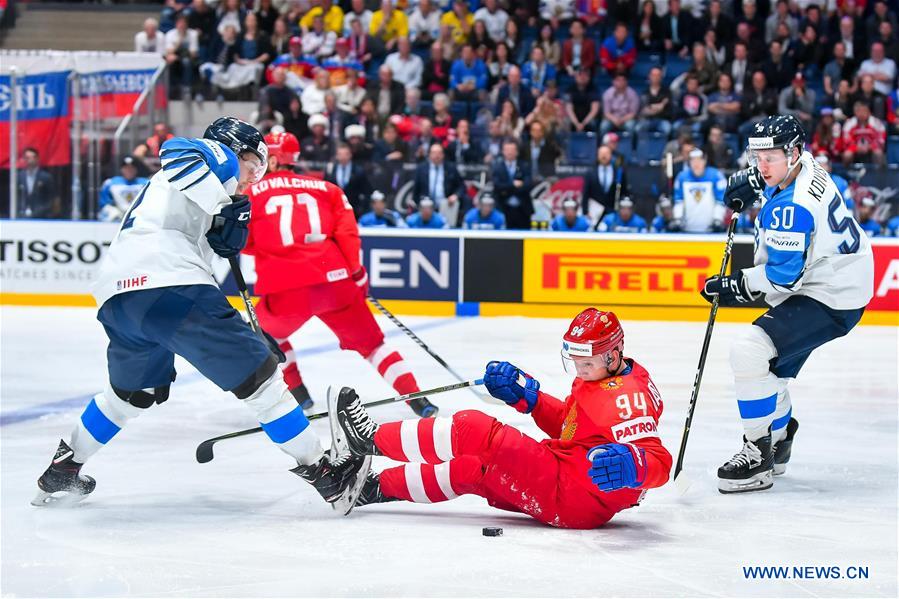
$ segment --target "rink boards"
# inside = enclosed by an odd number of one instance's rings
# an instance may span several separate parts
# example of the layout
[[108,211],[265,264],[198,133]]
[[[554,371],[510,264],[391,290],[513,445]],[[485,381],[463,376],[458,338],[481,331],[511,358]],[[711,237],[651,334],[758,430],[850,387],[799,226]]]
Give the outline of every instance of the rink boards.
[[[370,275],[371,293],[396,313],[438,316],[508,316],[569,317],[587,304],[613,309],[627,319],[686,321],[705,321],[709,309],[698,293],[705,278],[718,271],[724,246],[724,235],[634,235],[493,231],[363,229],[363,261]],[[103,256],[119,225],[93,222],[28,221],[0,220],[0,303],[10,305],[95,306],[89,290]],[[899,325],[899,239],[872,239],[875,262],[874,296],[863,318],[863,324]],[[752,266],[753,237],[737,236],[734,246],[732,269]],[[762,305],[719,310],[719,320],[739,322],[752,320],[764,309]],[[216,278],[227,294],[236,297],[236,289],[225,260],[215,265]],[[252,257],[242,257],[242,268],[250,286],[255,279]]]

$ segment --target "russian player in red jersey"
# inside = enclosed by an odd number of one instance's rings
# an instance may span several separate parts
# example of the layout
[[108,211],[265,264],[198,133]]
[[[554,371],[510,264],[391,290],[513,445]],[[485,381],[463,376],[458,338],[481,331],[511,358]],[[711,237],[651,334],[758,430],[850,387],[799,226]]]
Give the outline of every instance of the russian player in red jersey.
[[569,395],[564,402],[540,390],[539,382],[505,361],[488,363],[484,381],[491,394],[531,417],[550,438],[539,442],[477,410],[460,411],[450,418],[395,422],[379,425],[371,420],[353,389],[343,388],[337,400],[336,418],[352,455],[382,455],[408,464],[370,475],[356,505],[402,500],[425,503],[445,501],[467,493],[482,496],[494,507],[525,513],[548,525],[565,528],[591,529],[602,525],[618,512],[638,504],[647,490],[666,483],[672,460],[656,430],[663,408],[661,397],[646,370],[632,359],[624,357],[624,334],[616,315],[589,307],[573,320],[563,340],[563,359],[577,373]]
[[[256,311],[261,326],[274,337],[287,358],[284,368],[284,378],[292,394],[305,409],[311,407],[312,400],[299,372],[294,352],[288,338],[312,317],[319,317],[338,337],[341,349],[356,351],[371,363],[383,378],[401,394],[417,392],[419,388],[414,376],[399,352],[388,346],[366,302],[368,277],[360,259],[361,241],[353,210],[342,190],[329,182],[295,174],[290,168],[298,156],[300,143],[291,133],[274,133],[264,138],[269,149],[268,174],[248,190],[253,212],[249,227],[249,239],[243,253],[254,255],[257,277],[255,292],[260,298]],[[417,415],[426,417],[436,415],[438,409],[425,398],[408,402]]]

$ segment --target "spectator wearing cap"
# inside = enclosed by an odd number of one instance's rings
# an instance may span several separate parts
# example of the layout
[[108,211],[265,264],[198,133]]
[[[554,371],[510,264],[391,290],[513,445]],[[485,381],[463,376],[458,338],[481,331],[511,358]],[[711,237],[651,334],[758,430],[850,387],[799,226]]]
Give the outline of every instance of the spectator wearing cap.
[[301,90],[311,84],[314,71],[319,65],[313,57],[304,56],[303,51],[302,38],[293,35],[289,40],[287,53],[279,55],[269,66],[270,77],[273,77],[275,68],[284,68],[286,75],[286,84],[294,90]]
[[432,0],[420,0],[418,5],[412,13],[409,20],[409,37],[414,47],[424,49],[429,48],[439,38],[440,32],[440,27],[441,11],[437,8]]
[[636,62],[637,52],[635,42],[629,32],[626,24],[620,22],[614,27],[614,32],[605,39],[600,48],[600,64],[612,76],[620,73],[627,74]]
[[367,88],[368,95],[375,101],[377,113],[381,118],[386,118],[391,115],[397,113],[401,110],[405,96],[404,86],[398,82],[394,80],[392,70],[388,65],[384,64],[378,70],[378,79],[370,83]]
[[476,230],[501,230],[506,229],[506,219],[502,212],[496,209],[495,200],[492,195],[484,194],[478,199],[478,206],[470,209],[466,212],[462,228]]
[[874,213],[877,205],[874,199],[869,195],[862,198],[858,203],[856,210],[856,218],[859,225],[868,237],[877,237],[881,235],[882,231],[881,225],[874,217]]
[[354,161],[351,147],[346,143],[339,143],[335,155],[335,160],[329,163],[325,171],[325,180],[334,184],[342,189],[354,211],[357,220],[368,209],[369,198],[373,190],[362,165]]
[[585,24],[581,19],[576,19],[571,23],[570,30],[571,37],[563,42],[560,66],[570,77],[575,77],[577,72],[586,71],[588,78],[592,77],[597,58],[596,46],[593,40],[585,36]]
[[476,101],[485,99],[489,75],[487,68],[483,61],[476,56],[473,47],[469,44],[465,44],[462,48],[460,58],[453,62],[450,72],[450,87],[454,101]]
[[429,146],[427,160],[418,166],[415,175],[413,187],[413,193],[416,198],[427,197],[434,201],[439,211],[443,215],[450,226],[456,226],[463,201],[467,199],[467,195],[464,182],[455,165],[445,161],[445,152],[443,146],[439,143],[433,143]]
[[625,74],[619,74],[614,77],[612,86],[603,93],[602,100],[603,117],[600,127],[600,133],[604,134],[613,131],[624,131],[633,134],[640,105],[640,100],[635,90],[629,86]]
[[134,201],[148,182],[148,178],[138,176],[137,161],[131,156],[126,156],[122,161],[120,167],[120,174],[105,180],[100,191],[98,219],[105,222],[119,222],[131,206]]
[[372,161],[374,146],[366,141],[365,136],[366,132],[363,126],[356,124],[351,124],[344,129],[344,137],[352,152],[353,160],[358,163],[362,164]]
[[605,216],[596,229],[602,232],[625,233],[646,233],[648,229],[646,221],[634,212],[634,203],[629,197],[625,196],[620,200],[617,211]]
[[336,36],[342,35],[344,19],[344,11],[338,6],[333,4],[332,0],[317,0],[318,6],[312,6],[300,20],[299,25],[303,31],[307,32],[314,28],[314,23],[316,18],[321,18],[324,30],[332,33]]
[[666,138],[670,135],[671,129],[672,101],[669,88],[663,85],[663,73],[661,67],[654,67],[649,71],[648,78],[649,85],[641,98],[641,107],[636,128],[638,134],[654,132],[663,134]]
[[582,212],[597,220],[604,214],[610,213],[614,208],[616,201],[622,196],[627,194],[628,185],[625,170],[613,164],[613,151],[608,145],[601,145],[597,151],[597,164],[595,168],[590,170],[585,179]]
[[20,168],[17,173],[18,183],[18,191],[17,218],[23,218],[50,219],[62,217],[62,206],[53,177],[49,172],[41,167],[39,151],[33,147],[27,147],[22,153],[25,168]]
[[547,62],[545,56],[545,52],[541,46],[534,46],[531,51],[529,61],[523,65],[521,72],[523,85],[531,90],[532,94],[536,97],[542,94],[545,90],[548,82],[556,80],[556,71],[555,67]]
[[383,0],[381,4],[380,10],[374,12],[369,26],[369,33],[375,38],[381,41],[387,51],[392,51],[399,37],[405,37],[409,35],[409,29],[407,16],[401,10],[396,10],[391,0]]
[[375,190],[371,196],[371,210],[359,218],[358,223],[360,227],[377,228],[406,228],[407,224],[398,212],[387,208],[386,198],[382,192]]
[[673,216],[673,205],[670,199],[666,196],[662,195],[656,205],[657,214],[651,222],[651,233],[666,233],[681,232]]
[[798,71],[793,78],[791,86],[781,91],[779,95],[778,110],[781,115],[791,115],[799,119],[807,133],[811,131],[815,110],[816,95],[814,91],[806,88],[805,77]]
[[526,162],[519,160],[519,152],[518,143],[510,138],[503,141],[501,152],[501,156],[493,161],[492,176],[494,187],[494,196],[498,206],[507,219],[507,226],[511,229],[529,229],[533,212],[531,193],[532,180],[529,166]]
[[855,204],[852,198],[852,192],[848,182],[845,178],[832,172],[832,163],[826,154],[817,154],[815,157],[816,162],[821,165],[824,170],[828,172],[838,191],[844,200],[847,207],[850,211],[854,211]]
[[331,56],[322,62],[322,67],[326,69],[329,73],[331,86],[334,87],[346,84],[350,76],[357,77],[359,72],[363,70],[363,65],[354,57],[350,54],[349,47],[349,41],[344,38],[339,38],[335,44],[335,54]]
[[311,134],[300,141],[301,149],[301,155],[304,160],[308,161],[324,163],[331,159],[333,148],[333,143],[329,135],[329,121],[323,114],[316,114],[309,117],[307,124]]
[[392,72],[394,80],[408,88],[419,88],[421,85],[424,66],[422,59],[418,56],[412,53],[412,48],[411,43],[408,37],[403,36],[397,39],[397,51],[387,56],[384,64],[390,68]]
[[435,205],[433,200],[427,197],[422,197],[418,203],[418,211],[410,215],[406,218],[406,222],[409,228],[418,229],[444,229],[449,227],[443,216],[435,211]]
[[349,37],[352,31],[352,22],[357,19],[360,23],[363,31],[367,32],[373,15],[372,11],[367,8],[365,0],[351,0],[351,6],[349,11],[345,13],[342,28],[342,36]]
[[561,213],[554,218],[551,223],[551,230],[563,232],[587,232],[590,227],[589,221],[583,216],[579,214],[579,206],[576,200],[569,198],[563,201]]
[[587,69],[580,69],[575,72],[575,80],[570,89],[565,104],[565,110],[572,128],[575,132],[595,131],[595,120],[600,111],[600,101],[594,87],[591,83],[590,74]]
[[724,230],[723,220],[725,215],[724,194],[727,184],[726,178],[715,168],[707,165],[706,155],[699,149],[693,149],[689,155],[689,168],[685,169],[675,177],[674,188],[674,216],[684,231],[691,233],[719,232]]
[[870,108],[862,102],[855,102],[853,106],[854,116],[846,121],[843,126],[843,161],[846,166],[854,162],[872,162],[878,164],[884,164],[884,150],[886,142],[886,130],[884,124],[871,114]]

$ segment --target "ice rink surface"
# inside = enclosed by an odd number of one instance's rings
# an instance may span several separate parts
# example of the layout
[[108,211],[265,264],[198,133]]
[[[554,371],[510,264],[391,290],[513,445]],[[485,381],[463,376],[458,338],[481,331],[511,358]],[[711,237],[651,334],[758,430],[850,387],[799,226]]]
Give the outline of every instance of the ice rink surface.
[[[359,509],[347,518],[338,518],[310,487],[288,471],[292,461],[260,435],[219,444],[215,461],[202,466],[194,461],[195,444],[208,437],[256,425],[247,409],[180,361],[172,399],[133,422],[84,468],[99,481],[93,495],[74,509],[36,509],[28,504],[60,438],[67,438],[80,411],[105,380],[105,337],[92,309],[2,308],[2,448],[2,596],[74,596],[233,597],[256,596],[689,596],[790,597],[897,596],[897,330],[887,327],[861,327],[816,352],[791,388],[795,415],[801,424],[787,473],[767,492],[725,497],[717,492],[715,470],[741,447],[741,432],[727,359],[730,337],[746,325],[717,325],[685,463],[694,485],[682,498],[671,485],[650,492],[642,505],[617,515],[608,526],[591,532],[550,529],[523,516],[494,510],[476,496],[437,505],[390,504]],[[544,390],[563,397],[570,384],[558,356],[565,320],[514,318],[407,318],[402,319],[462,374],[475,378],[489,359],[507,359],[538,377]],[[705,323],[625,322],[626,352],[648,368],[666,401],[660,432],[671,453],[676,455]],[[368,402],[394,393],[357,354],[340,352],[330,331],[313,322],[293,339],[308,386],[322,401],[327,385],[353,385]],[[866,567],[868,578],[762,580],[745,578],[744,566],[822,567]],[[444,414],[477,407],[542,439],[529,417],[461,391],[433,398]],[[455,382],[428,356],[383,320],[390,341],[402,350],[424,388]],[[409,408],[399,405],[372,410],[381,421],[412,417]],[[482,537],[483,526],[503,526],[502,538]],[[327,444],[326,423],[312,424]]]

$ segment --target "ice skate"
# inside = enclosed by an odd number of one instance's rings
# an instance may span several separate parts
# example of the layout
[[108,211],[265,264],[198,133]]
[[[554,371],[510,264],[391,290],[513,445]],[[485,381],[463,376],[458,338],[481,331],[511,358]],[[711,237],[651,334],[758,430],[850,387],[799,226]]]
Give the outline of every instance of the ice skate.
[[363,488],[370,470],[371,458],[346,455],[335,460],[326,455],[313,465],[299,465],[291,471],[310,483],[319,493],[325,501],[331,504],[334,509],[345,515],[351,511]]
[[773,472],[775,476],[781,475],[785,473],[787,464],[791,457],[791,449],[793,440],[798,428],[798,421],[791,417],[786,428],[787,432],[786,437],[774,445],[774,461]]
[[92,477],[80,474],[81,464],[73,461],[74,452],[65,442],[61,440],[55,455],[50,465],[37,481],[39,492],[30,503],[35,506],[55,505],[60,506],[69,505],[81,501],[95,489],[96,482]]
[[773,484],[773,465],[774,461],[770,433],[755,441],[749,441],[744,436],[744,447],[727,462],[719,468],[718,473],[719,483],[718,487],[720,492],[725,494],[755,491],[769,489]]

